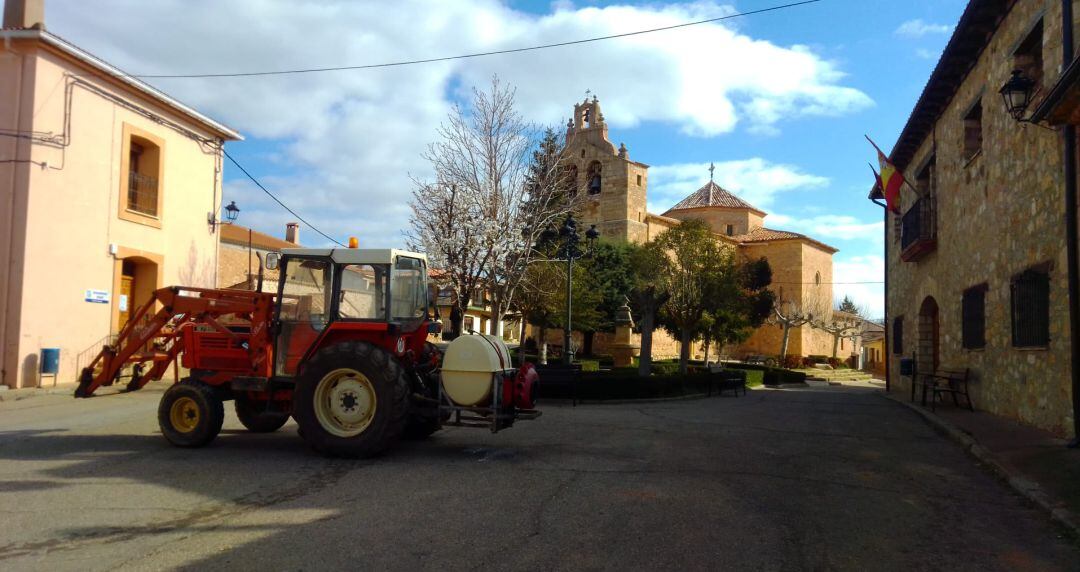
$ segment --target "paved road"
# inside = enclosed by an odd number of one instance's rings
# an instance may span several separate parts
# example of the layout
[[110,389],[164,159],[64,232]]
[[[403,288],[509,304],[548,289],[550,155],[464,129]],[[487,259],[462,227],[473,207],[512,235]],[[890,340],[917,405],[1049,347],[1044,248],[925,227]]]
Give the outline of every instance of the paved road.
[[160,388],[141,392],[76,401],[63,396],[44,396],[0,405],[0,570],[226,569],[545,569],[987,570],[1080,570],[1080,551],[1047,518],[982,471],[958,448],[935,433],[912,413],[868,389],[752,391],[748,397],[643,404],[547,408],[543,419],[497,434],[454,428],[375,461],[326,460],[307,451],[291,424],[274,435],[247,435],[230,412],[223,435],[209,449],[172,449],[157,433],[154,411]]

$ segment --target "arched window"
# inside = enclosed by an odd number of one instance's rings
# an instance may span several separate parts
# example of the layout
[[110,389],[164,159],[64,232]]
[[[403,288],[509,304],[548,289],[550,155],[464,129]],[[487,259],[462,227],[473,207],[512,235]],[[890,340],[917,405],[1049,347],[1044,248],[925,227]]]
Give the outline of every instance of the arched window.
[[588,193],[591,195],[599,194],[601,191],[601,165],[599,161],[594,161],[588,166],[587,177],[587,183]]

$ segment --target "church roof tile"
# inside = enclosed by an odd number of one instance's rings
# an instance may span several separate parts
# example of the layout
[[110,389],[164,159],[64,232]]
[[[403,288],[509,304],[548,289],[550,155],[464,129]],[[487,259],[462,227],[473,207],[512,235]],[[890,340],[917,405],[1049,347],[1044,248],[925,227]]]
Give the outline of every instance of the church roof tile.
[[714,207],[746,209],[761,213],[760,210],[726,190],[711,180],[702,187],[669,209],[664,214],[679,210],[707,207]]

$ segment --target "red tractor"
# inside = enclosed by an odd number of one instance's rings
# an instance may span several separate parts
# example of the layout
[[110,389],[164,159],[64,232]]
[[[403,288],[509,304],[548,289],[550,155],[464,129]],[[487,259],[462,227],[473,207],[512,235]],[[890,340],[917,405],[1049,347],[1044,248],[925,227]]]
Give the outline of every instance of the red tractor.
[[512,425],[515,420],[536,418],[535,401],[538,379],[531,363],[515,369],[505,344],[497,337],[477,335],[459,336],[443,351],[426,340],[433,330],[426,258],[421,254],[389,249],[289,249],[267,255],[266,269],[278,271],[276,294],[263,291],[261,274],[257,291],[171,287],[158,290],[82,373],[75,397],[90,397],[98,387],[115,383],[128,365],[132,367],[127,389],[132,391],[161,378],[176,361],[191,373],[165,391],[157,412],[162,433],[174,446],[197,447],[210,443],[222,429],[224,401],[233,400],[238,418],[252,432],[273,432],[293,416],[305,441],[317,451],[332,456],[365,457],[381,453],[402,437],[424,438],[445,425],[484,427],[494,432]]

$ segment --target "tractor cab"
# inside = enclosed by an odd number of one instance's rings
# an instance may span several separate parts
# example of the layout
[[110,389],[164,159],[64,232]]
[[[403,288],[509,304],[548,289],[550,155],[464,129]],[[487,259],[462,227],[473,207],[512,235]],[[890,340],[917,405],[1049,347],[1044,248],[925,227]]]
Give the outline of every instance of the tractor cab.
[[364,339],[398,356],[403,356],[410,350],[419,355],[427,335],[429,296],[426,258],[423,254],[393,249],[297,249],[267,254],[266,267],[271,270],[278,269],[275,327],[274,376],[293,377],[299,365],[317,349],[344,337]]

